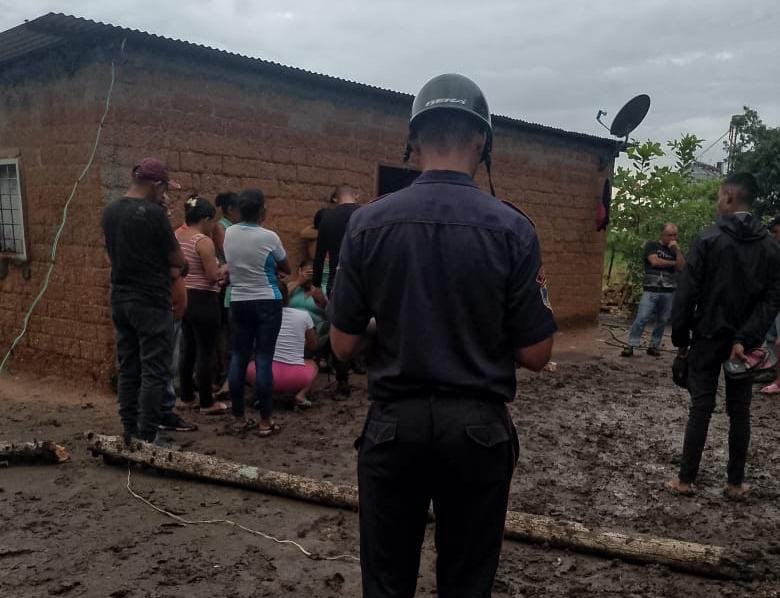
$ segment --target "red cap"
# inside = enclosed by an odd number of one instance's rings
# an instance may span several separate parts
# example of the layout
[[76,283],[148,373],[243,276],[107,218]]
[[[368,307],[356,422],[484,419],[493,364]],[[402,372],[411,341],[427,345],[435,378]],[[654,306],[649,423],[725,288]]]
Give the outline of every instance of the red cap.
[[132,174],[135,178],[142,179],[154,182],[166,182],[168,186],[174,189],[181,189],[181,185],[175,181],[170,179],[166,167],[159,159],[148,157],[141,160],[133,167]]

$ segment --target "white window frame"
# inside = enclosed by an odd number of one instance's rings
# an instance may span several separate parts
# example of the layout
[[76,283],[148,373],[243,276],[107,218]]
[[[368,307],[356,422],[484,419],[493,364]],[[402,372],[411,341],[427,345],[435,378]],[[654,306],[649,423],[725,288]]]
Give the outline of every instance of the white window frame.
[[[20,231],[20,237],[22,252],[10,252],[0,251],[0,258],[4,258],[22,261],[27,261],[27,247],[25,229],[25,224],[24,203],[22,195],[21,176],[20,160],[17,158],[0,159],[0,166],[5,166],[10,165],[14,167],[16,172],[17,197],[18,205],[11,208],[19,211],[20,217],[19,227]],[[0,226],[5,225],[0,219]]]

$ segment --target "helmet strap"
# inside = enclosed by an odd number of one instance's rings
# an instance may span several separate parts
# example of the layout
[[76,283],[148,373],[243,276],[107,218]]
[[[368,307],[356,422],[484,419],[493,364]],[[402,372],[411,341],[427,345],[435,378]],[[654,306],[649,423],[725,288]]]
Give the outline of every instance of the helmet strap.
[[491,158],[489,153],[485,156],[484,161],[488,177],[489,186],[491,194],[495,197],[496,195],[492,179],[491,168]]

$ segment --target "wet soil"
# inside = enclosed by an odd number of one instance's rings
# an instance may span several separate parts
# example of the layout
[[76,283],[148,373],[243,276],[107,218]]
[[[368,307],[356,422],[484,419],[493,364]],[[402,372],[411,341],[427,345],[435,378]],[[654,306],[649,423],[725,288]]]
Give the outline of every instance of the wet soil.
[[[558,335],[555,372],[522,373],[517,400],[510,407],[521,437],[521,455],[512,486],[510,508],[580,522],[595,527],[716,544],[746,551],[758,576],[751,582],[713,580],[671,571],[662,566],[642,566],[550,548],[505,542],[493,596],[780,596],[780,399],[754,397],[752,438],[747,474],[756,491],[745,501],[736,503],[722,497],[727,455],[727,418],[720,398],[703,460],[697,497],[683,499],[663,490],[663,481],[676,475],[689,398],[670,381],[671,353],[656,359],[641,353],[630,359],[620,358],[606,326],[594,331]],[[183,525],[151,509],[127,492],[128,469],[105,464],[87,453],[83,432],[119,433],[114,397],[104,390],[27,373],[0,377],[0,440],[51,439],[69,446],[73,461],[59,466],[0,467],[0,596],[214,597],[285,596],[360,596],[360,566],[350,561],[309,560],[291,544],[282,544],[221,524]],[[344,402],[333,402],[325,375],[316,383],[313,409],[297,413],[281,400],[276,409],[282,432],[270,438],[224,435],[224,419],[181,412],[201,425],[198,432],[171,435],[185,449],[214,454],[222,458],[337,482],[355,483],[355,454],[352,443],[360,431],[367,405],[364,377],[355,377],[353,398]],[[160,476],[149,470],[133,469],[130,483],[133,490],[169,512],[194,520],[229,519],[279,538],[295,540],[311,551],[322,555],[358,554],[357,515],[237,489]],[[430,528],[426,536],[417,595],[435,595],[435,553]]]

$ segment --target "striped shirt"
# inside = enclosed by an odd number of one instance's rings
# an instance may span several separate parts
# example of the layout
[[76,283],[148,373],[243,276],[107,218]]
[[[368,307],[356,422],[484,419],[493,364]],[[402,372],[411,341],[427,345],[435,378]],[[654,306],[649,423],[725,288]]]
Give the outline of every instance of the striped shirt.
[[241,222],[230,227],[225,231],[224,249],[231,280],[231,301],[272,300],[281,300],[281,294],[276,273],[276,262],[286,259],[286,253],[277,234],[258,225]]
[[[197,250],[197,246],[198,242],[206,238],[206,235],[198,233],[194,235],[189,239],[183,241],[179,240],[182,252],[188,264],[188,272],[185,278],[185,284],[187,289],[200,290],[219,292],[220,288],[219,284],[215,282],[211,282],[206,275],[201,257]],[[181,236],[179,230],[177,230],[177,238]]]

